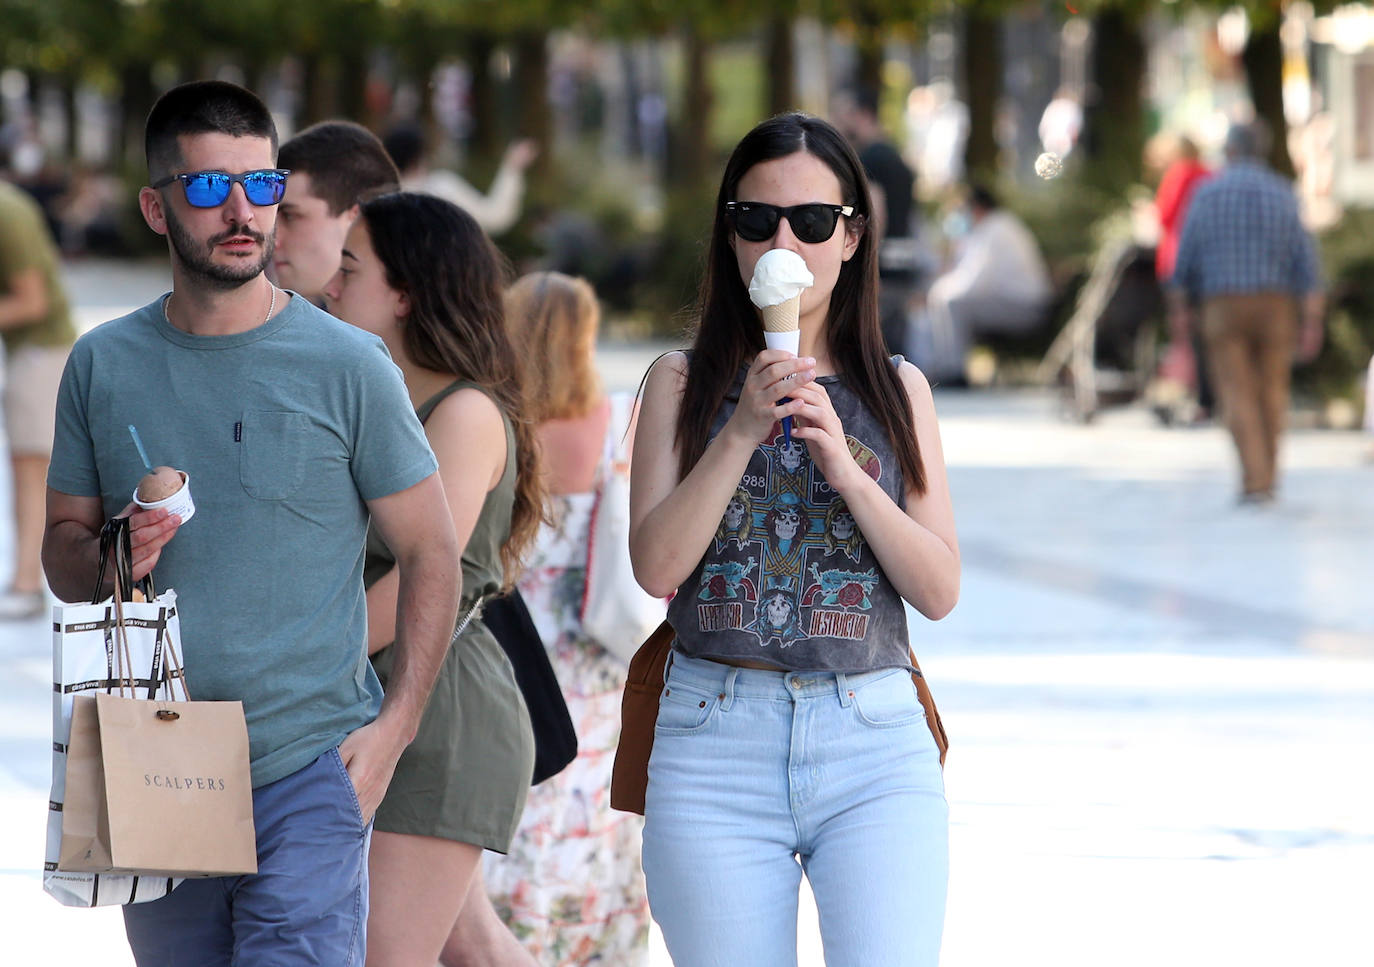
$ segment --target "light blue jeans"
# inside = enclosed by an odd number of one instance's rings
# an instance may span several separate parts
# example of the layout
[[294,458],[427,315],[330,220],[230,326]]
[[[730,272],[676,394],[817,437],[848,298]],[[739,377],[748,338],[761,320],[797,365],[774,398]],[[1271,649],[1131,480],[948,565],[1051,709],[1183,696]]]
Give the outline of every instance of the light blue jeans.
[[938,963],[948,875],[948,815],[938,754],[909,673],[899,668],[858,674],[776,672],[733,667],[673,654],[662,696],[649,769],[643,855],[650,905],[676,967],[795,967],[799,881],[804,870],[816,898],[827,967],[934,967]]

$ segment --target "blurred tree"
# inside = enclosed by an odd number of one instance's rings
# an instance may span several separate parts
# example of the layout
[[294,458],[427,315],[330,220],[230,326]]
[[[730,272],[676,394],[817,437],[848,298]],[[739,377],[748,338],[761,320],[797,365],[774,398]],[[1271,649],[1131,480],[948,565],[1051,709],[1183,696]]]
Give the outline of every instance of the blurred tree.
[[[1294,166],[1287,147],[1287,120],[1283,105],[1283,76],[1284,54],[1280,33],[1286,3],[1276,0],[1193,0],[1186,6],[1216,12],[1239,6],[1246,12],[1250,29],[1240,59],[1246,78],[1247,86],[1256,115],[1267,123],[1272,135],[1269,163],[1274,170],[1290,178],[1294,177]],[[1307,4],[1316,15],[1328,14],[1340,4],[1340,0],[1313,0]]]
[[1003,61],[1001,15],[1008,4],[981,0],[970,0],[964,4],[963,31],[963,47],[961,61],[962,93],[969,111],[969,130],[965,145],[964,168],[968,178],[989,179],[996,177],[999,165],[995,126],[998,103],[1002,93]]
[[772,115],[798,108],[795,78],[796,65],[795,60],[794,25],[792,17],[788,12],[776,11],[767,20],[765,28],[765,55],[767,63],[767,97],[766,114]]
[[1277,3],[1255,4],[1259,9],[1251,11],[1250,30],[1241,57],[1252,102],[1257,116],[1265,120],[1272,134],[1269,163],[1275,171],[1291,179],[1296,175],[1287,144],[1287,121],[1283,106],[1282,78],[1283,64],[1283,51],[1279,32],[1282,16]]
[[1142,28],[1147,4],[1131,0],[1103,6],[1092,16],[1093,32],[1090,60],[1091,87],[1084,113],[1084,146],[1089,164],[1085,174],[1092,182],[1110,191],[1122,189],[1140,180],[1146,136],[1145,125],[1144,92],[1147,52]]

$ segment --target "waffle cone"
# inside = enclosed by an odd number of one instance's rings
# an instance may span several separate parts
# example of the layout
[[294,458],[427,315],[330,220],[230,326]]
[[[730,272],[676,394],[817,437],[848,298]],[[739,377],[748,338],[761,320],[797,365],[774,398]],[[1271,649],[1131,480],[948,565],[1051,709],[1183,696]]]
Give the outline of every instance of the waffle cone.
[[764,332],[787,332],[799,330],[799,315],[800,293],[799,294],[779,304],[760,308]]

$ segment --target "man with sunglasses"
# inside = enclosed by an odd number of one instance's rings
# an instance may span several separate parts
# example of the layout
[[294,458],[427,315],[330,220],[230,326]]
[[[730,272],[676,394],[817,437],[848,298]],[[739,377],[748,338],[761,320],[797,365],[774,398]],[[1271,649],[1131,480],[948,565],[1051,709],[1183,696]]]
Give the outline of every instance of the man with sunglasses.
[[[166,92],[149,113],[146,136],[150,181],[138,199],[147,224],[169,241],[173,286],[169,296],[87,333],[73,348],[59,396],[43,558],[54,591],[66,601],[85,598],[95,580],[100,526],[110,515],[130,515],[135,579],[155,568],[158,584],[178,591],[186,675],[194,699],[243,701],[249,732],[259,872],[252,876],[186,880],[164,899],[125,907],[126,930],[138,964],[361,964],[365,948],[367,846],[374,812],[402,749],[412,739],[457,615],[459,551],[434,460],[397,370],[379,340],[280,290],[265,277],[287,173],[275,166],[276,131],[266,107],[251,92],[223,82],[194,82]],[[367,658],[362,549],[370,515],[400,563],[397,673],[384,699]],[[193,481],[198,513],[185,523],[163,511],[140,511],[128,500],[145,469],[129,431],[135,426],[151,461],[183,469]]]

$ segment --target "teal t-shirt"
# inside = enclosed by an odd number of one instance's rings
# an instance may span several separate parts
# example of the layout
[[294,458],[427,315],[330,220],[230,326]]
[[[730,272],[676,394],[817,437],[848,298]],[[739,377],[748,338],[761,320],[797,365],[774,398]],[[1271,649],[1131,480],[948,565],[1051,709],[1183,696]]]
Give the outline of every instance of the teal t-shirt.
[[297,296],[272,320],[248,332],[225,336],[193,336],[166,323],[160,300],[80,337],[71,353],[60,390],[48,486],[67,495],[101,497],[107,517],[126,507],[145,469],[127,427],[135,425],[151,460],[187,472],[196,511],[164,549],[154,572],[156,585],[177,590],[188,684],[193,700],[243,700],[247,720],[254,787],[291,775],[377,715],[383,692],[367,658],[363,561],[369,513],[365,502],[407,489],[438,469],[397,368],[379,339],[334,318]]

